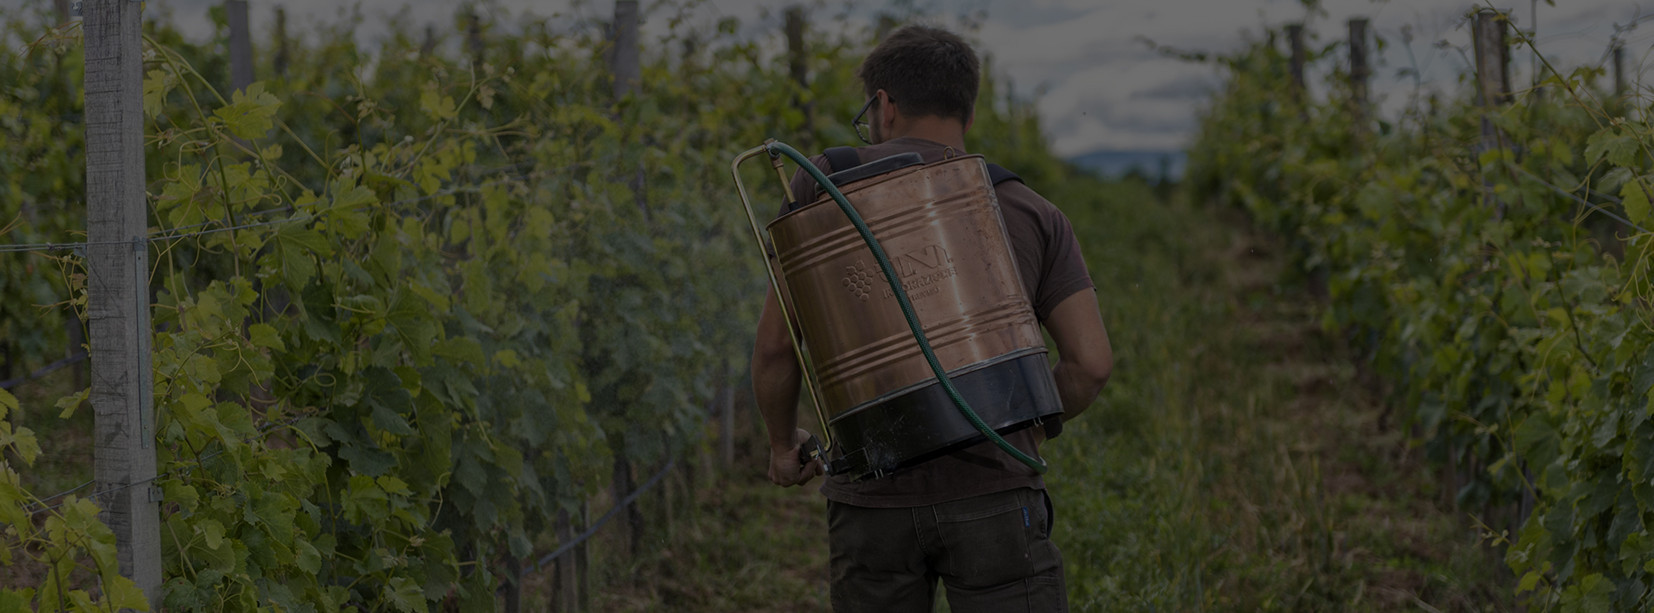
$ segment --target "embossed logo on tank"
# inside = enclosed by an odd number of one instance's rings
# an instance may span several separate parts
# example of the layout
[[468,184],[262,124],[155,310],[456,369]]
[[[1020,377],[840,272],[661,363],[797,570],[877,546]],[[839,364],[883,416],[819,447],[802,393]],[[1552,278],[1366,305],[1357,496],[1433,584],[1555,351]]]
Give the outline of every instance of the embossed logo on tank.
[[928,273],[942,269],[952,262],[951,257],[941,246],[933,244],[901,255],[895,259],[895,266],[904,281],[920,274]]
[[872,275],[869,270],[860,260],[854,264],[845,267],[846,273],[845,277],[841,279],[841,283],[851,294],[864,301],[869,298],[872,287]]
[[[892,264],[902,279],[903,287],[912,301],[930,297],[940,293],[939,283],[955,277],[957,273],[950,255],[940,245],[930,245],[892,257]],[[872,295],[876,284],[882,299],[893,299],[894,295],[884,274],[875,267],[858,260],[852,265],[845,267],[846,273],[840,282],[851,294],[864,301]]]

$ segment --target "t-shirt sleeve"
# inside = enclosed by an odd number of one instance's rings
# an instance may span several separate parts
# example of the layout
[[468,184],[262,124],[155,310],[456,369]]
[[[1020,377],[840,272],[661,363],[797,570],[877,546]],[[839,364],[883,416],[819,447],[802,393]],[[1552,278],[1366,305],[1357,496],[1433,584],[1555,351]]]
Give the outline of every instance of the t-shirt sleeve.
[[1045,219],[1046,247],[1044,254],[1041,278],[1034,305],[1037,318],[1041,321],[1046,320],[1057,305],[1065,299],[1082,290],[1094,289],[1095,285],[1090,276],[1071,223],[1061,212],[1053,206],[1049,209],[1050,215]]

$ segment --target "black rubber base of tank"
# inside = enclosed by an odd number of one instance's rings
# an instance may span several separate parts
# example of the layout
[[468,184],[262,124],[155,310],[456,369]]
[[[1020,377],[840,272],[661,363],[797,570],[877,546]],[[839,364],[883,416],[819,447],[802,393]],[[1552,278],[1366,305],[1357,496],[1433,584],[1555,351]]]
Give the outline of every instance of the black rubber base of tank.
[[[881,477],[987,440],[957,408],[944,388],[934,380],[929,385],[878,403],[845,412],[830,421],[836,449],[828,470],[834,474],[848,474],[855,480]],[[1044,352],[1014,358],[951,378],[954,386],[984,422],[1001,435],[1031,426],[1044,419],[1056,420],[1061,413],[1061,402]]]

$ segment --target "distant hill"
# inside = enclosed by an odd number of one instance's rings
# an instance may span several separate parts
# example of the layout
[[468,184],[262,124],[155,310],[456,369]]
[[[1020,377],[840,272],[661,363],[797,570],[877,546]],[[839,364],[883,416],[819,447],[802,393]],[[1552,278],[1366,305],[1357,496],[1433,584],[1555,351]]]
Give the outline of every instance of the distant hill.
[[1181,151],[1099,150],[1068,158],[1070,162],[1106,178],[1118,178],[1134,171],[1151,180],[1159,178],[1163,159],[1168,163],[1168,171],[1173,181],[1180,180],[1184,174],[1187,162],[1185,153]]

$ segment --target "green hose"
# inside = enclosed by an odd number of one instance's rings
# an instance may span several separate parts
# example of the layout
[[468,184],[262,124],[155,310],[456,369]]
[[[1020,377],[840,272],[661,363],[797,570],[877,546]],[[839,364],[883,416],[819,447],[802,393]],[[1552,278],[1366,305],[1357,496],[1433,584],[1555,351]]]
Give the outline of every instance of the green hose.
[[834,200],[856,229],[872,253],[890,286],[914,337],[935,376],[963,416],[981,433],[1001,449],[1040,474],[1047,472],[1047,466],[1042,460],[1029,456],[1009,443],[980,418],[953,385],[936,357],[905,291],[885,252],[859,214],[824,173],[794,148],[781,142],[771,142],[767,146],[772,156],[778,154],[785,155],[803,168]]

